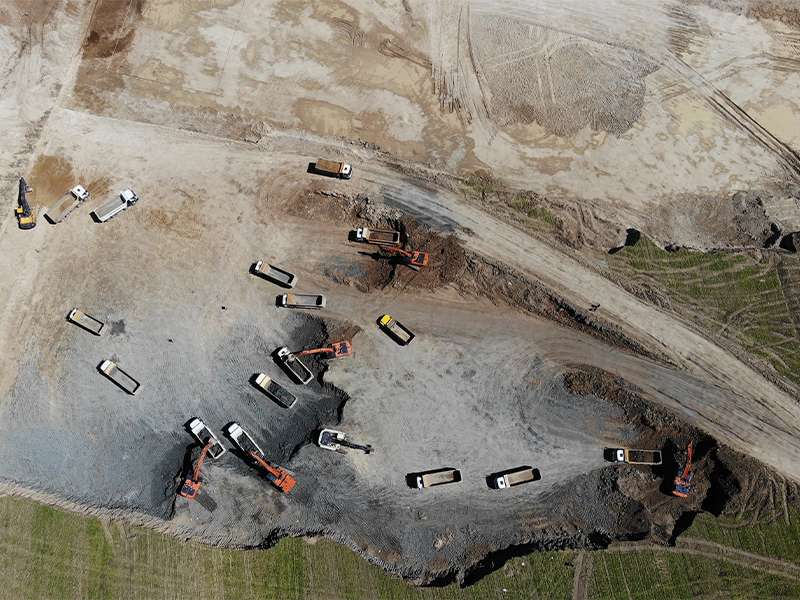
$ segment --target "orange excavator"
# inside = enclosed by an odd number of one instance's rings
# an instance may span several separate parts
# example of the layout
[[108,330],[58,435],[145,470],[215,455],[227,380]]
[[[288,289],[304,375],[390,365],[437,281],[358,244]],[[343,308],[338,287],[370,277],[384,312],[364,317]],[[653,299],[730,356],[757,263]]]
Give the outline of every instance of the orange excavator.
[[344,357],[350,355],[352,351],[351,345],[349,341],[344,341],[340,342],[332,343],[330,347],[320,348],[300,351],[292,354],[297,358],[301,356],[318,353],[323,353],[327,354],[327,358],[335,358]]
[[250,451],[250,455],[267,471],[267,478],[278,488],[285,493],[287,493],[293,488],[296,483],[296,481],[290,474],[280,467],[272,467],[267,463],[254,451]]
[[263,451],[242,427],[239,423],[234,422],[226,426],[225,430],[233,443],[234,443],[242,454],[252,457],[255,461],[267,471],[267,478],[284,493],[288,493],[295,485],[296,481],[292,475],[280,467],[273,467],[261,458]]
[[427,253],[416,251],[407,251],[393,246],[381,245],[380,248],[384,250],[397,253],[404,257],[403,262],[413,267],[422,267],[428,265],[429,258],[429,254]]
[[690,492],[691,486],[691,480],[692,476],[691,472],[694,444],[692,440],[687,447],[687,458],[685,466],[678,474],[675,478],[674,483],[675,487],[673,491],[673,495],[683,498],[687,498]]
[[213,442],[209,442],[203,449],[192,475],[186,479],[180,493],[180,495],[189,499],[193,499],[196,497],[202,483],[202,479],[200,476],[200,470],[208,451],[214,444]]

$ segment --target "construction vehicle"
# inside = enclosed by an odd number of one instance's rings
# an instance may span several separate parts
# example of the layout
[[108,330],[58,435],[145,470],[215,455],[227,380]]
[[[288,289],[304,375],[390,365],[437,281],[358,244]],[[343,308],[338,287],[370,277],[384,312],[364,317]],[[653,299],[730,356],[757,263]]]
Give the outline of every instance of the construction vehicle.
[[302,294],[284,294],[278,297],[278,304],[283,307],[311,309],[320,309],[326,307],[326,299],[324,295]]
[[318,159],[315,164],[314,168],[317,173],[323,174],[344,179],[351,179],[353,171],[351,165],[345,163],[326,160],[324,159]]
[[391,230],[374,230],[364,227],[357,229],[355,239],[359,242],[382,245],[394,245],[400,243],[400,232]]
[[121,369],[113,362],[109,360],[105,360],[98,367],[100,371],[125,391],[132,395],[138,394],[141,390],[141,384]]
[[398,321],[386,313],[377,321],[387,334],[394,338],[400,345],[408,345],[415,336],[412,332]]
[[276,352],[277,360],[281,363],[293,378],[302,385],[306,385],[312,381],[313,377],[313,373],[286,347],[281,347]]
[[372,445],[361,445],[348,441],[345,433],[330,429],[323,429],[320,433],[317,442],[319,447],[331,450],[339,453],[346,454],[344,447],[362,451],[366,454],[370,454],[373,450]]
[[25,195],[34,191],[29,187],[23,178],[19,179],[18,207],[14,210],[18,220],[18,227],[24,230],[33,229],[36,225],[36,211],[29,206]]
[[403,258],[403,263],[415,268],[423,267],[428,265],[429,258],[429,254],[427,253],[416,251],[408,251],[395,247],[381,244],[380,249],[400,254]]
[[461,472],[457,469],[445,468],[418,474],[416,477],[416,485],[417,489],[421,489],[441,485],[452,483],[456,483],[461,481]]
[[93,211],[90,214],[100,222],[104,222],[109,220],[124,210],[137,203],[139,199],[135,192],[130,188],[121,192],[116,196]]
[[76,308],[74,308],[68,315],[67,319],[90,332],[98,336],[102,335],[105,328],[105,324],[97,319]]
[[296,402],[297,398],[264,373],[261,373],[256,376],[255,385],[270,398],[285,408],[290,408]]
[[604,448],[604,459],[609,462],[648,465],[658,465],[662,464],[662,456],[660,451],[656,451],[635,449],[611,448]]
[[277,284],[291,289],[296,284],[297,278],[294,274],[274,266],[263,261],[260,260],[256,262],[254,269],[255,273],[264,277],[272,281]]
[[209,450],[213,445],[212,441],[204,447],[193,472],[191,476],[186,479],[180,492],[180,495],[189,499],[193,499],[196,497],[202,483],[202,479],[199,474],[206,455]]
[[319,353],[323,353],[325,357],[331,359],[349,356],[352,352],[350,341],[343,341],[341,342],[332,343],[330,347],[328,347],[299,351],[292,354],[297,358],[301,356]]
[[212,446],[208,451],[208,454],[211,458],[216,460],[226,453],[226,450],[219,440],[200,418],[193,418],[187,425],[189,431],[202,447],[209,444]]
[[70,213],[91,195],[82,185],[77,185],[65,195],[45,213],[45,217],[53,224],[57,224],[66,218]]
[[540,478],[538,470],[525,466],[495,477],[494,481],[496,489],[506,489],[518,485],[532,481],[536,481]]
[[687,498],[690,493],[692,475],[691,470],[694,447],[694,442],[691,440],[687,447],[687,459],[684,467],[675,478],[674,483],[675,486],[673,492],[674,495],[682,498]]
[[256,461],[261,466],[266,470],[268,479],[284,493],[288,493],[296,484],[296,480],[286,471],[280,467],[271,467],[261,456],[263,452],[248,434],[244,430],[239,424],[234,422],[227,427],[227,432],[232,441],[242,453]]

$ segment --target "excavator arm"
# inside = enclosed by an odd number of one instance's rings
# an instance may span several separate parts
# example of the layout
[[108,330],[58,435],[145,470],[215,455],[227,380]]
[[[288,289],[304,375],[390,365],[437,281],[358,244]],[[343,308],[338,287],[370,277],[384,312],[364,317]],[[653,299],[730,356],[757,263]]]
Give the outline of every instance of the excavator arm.
[[336,358],[350,355],[352,351],[350,341],[335,342],[329,347],[306,350],[294,353],[293,354],[296,358],[301,356],[318,353],[325,353],[329,355],[329,358]]
[[256,453],[251,450],[250,454],[267,472],[267,478],[278,488],[285,493],[287,493],[293,488],[297,481],[287,472],[280,467],[276,468],[271,466],[267,463]]
[[200,476],[200,470],[209,449],[213,446],[213,442],[206,445],[203,449],[193,472],[192,476],[186,479],[180,493],[180,495],[190,499],[194,499],[198,492],[202,483],[202,479]]

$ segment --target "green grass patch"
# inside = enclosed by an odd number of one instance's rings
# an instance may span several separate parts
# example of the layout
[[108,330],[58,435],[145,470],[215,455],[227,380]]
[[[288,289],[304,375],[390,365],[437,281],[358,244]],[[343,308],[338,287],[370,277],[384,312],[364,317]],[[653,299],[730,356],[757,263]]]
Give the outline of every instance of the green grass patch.
[[572,552],[541,553],[509,560],[506,566],[465,589],[455,586],[418,588],[387,574],[348,549],[322,538],[312,545],[303,539],[286,538],[270,549],[241,551],[214,548],[185,542],[145,529],[73,514],[31,502],[7,497],[0,499],[0,575],[4,581],[3,599],[36,599],[43,598],[184,599],[209,598],[222,599],[330,600],[415,599],[425,600],[542,599],[569,599],[572,589],[574,572]]
[[597,552],[591,555],[590,577],[587,583],[588,597],[594,600],[616,600],[628,598],[635,600],[665,600],[716,598],[744,599],[761,598],[800,598],[800,581],[720,559],[687,553],[656,549],[649,549],[630,553]]
[[800,267],[796,258],[767,253],[758,259],[748,255],[718,252],[704,253],[683,249],[670,253],[659,248],[645,237],[635,245],[604,257],[612,272],[634,282],[657,289],[669,297],[675,310],[689,317],[712,333],[725,336],[749,351],[768,360],[780,374],[800,383],[800,341],[796,306],[800,297]]
[[685,535],[699,538],[764,556],[782,559],[800,564],[800,511],[790,506],[788,510],[789,521],[788,525],[781,506],[777,513],[768,515],[769,519],[762,515],[755,519],[751,513],[736,517],[723,515],[717,518],[706,514],[699,514]]

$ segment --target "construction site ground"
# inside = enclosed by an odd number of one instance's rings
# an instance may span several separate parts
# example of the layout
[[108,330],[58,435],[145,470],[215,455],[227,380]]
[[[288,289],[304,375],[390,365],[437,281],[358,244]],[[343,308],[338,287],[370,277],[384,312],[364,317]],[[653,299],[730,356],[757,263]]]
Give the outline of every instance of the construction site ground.
[[[800,414],[797,380],[671,306],[663,291],[643,289],[598,257],[641,230],[660,245],[762,250],[773,223],[784,235],[800,230],[796,189],[798,132],[757,123],[755,117],[786,113],[797,73],[784,70],[767,107],[755,101],[743,115],[723,100],[779,75],[759,62],[724,94],[708,84],[728,46],[696,23],[721,23],[755,43],[795,43],[794,23],[783,13],[748,24],[712,7],[693,8],[691,36],[647,55],[642,31],[622,44],[610,23],[589,22],[578,45],[546,19],[512,3],[403,3],[387,11],[370,1],[331,5],[234,1],[192,3],[55,0],[30,11],[14,0],[1,10],[3,65],[0,114],[8,117],[7,142],[0,152],[8,210],[0,228],[0,249],[9,267],[0,272],[0,428],[0,479],[10,492],[139,523],[175,536],[233,548],[270,546],[283,536],[328,536],[395,574],[424,583],[476,580],[505,551],[605,548],[616,542],[673,545],[697,513],[719,514],[732,503],[762,502],[765,480],[789,512],[800,476]],[[216,431],[236,420],[258,441],[269,461],[289,469],[299,483],[285,496],[232,452],[203,466],[204,483],[196,501],[175,493],[199,452],[183,425],[197,415]],[[549,83],[565,95],[571,88],[570,65],[603,63],[614,89],[559,113],[544,95],[525,108],[513,99],[523,93],[499,53],[502,40],[531,55],[530,80],[547,52],[563,72]],[[40,213],[77,183],[92,195],[62,223],[20,231],[12,214],[17,178],[23,175],[34,190],[27,199]],[[317,379],[305,387],[293,385],[271,356],[277,347],[309,348],[350,338],[354,355],[334,362],[307,357]],[[414,272],[372,246],[352,242],[352,231],[361,226],[402,229],[410,247],[430,253],[430,266]],[[256,260],[266,260],[298,275],[297,293],[324,293],[328,307],[316,313],[278,308],[280,288],[251,273]],[[606,445],[663,449],[666,462],[655,468],[610,465],[602,459]],[[698,443],[694,490],[686,501],[671,496],[672,481],[690,439]],[[314,446],[314,434],[324,427],[339,429],[376,452],[336,454]],[[89,212],[126,187],[134,189],[141,201],[105,224],[92,221]],[[524,464],[539,469],[541,480],[506,491],[489,489],[488,476]],[[460,468],[463,482],[435,489],[413,490],[407,475],[443,467]],[[290,410],[275,404],[253,386],[252,377],[264,371],[300,398]],[[127,395],[97,370],[108,358],[143,384],[137,396]],[[319,176],[309,167],[318,157],[345,160],[356,167],[350,182]],[[417,334],[410,346],[398,346],[376,323],[387,312]],[[99,338],[65,320],[76,306],[108,324]],[[521,202],[533,225],[491,200],[506,194]],[[791,309],[798,299],[784,292],[790,326],[784,346],[798,343]],[[465,72],[463,43],[470,45],[476,71]],[[662,14],[686,27],[688,16]]]

